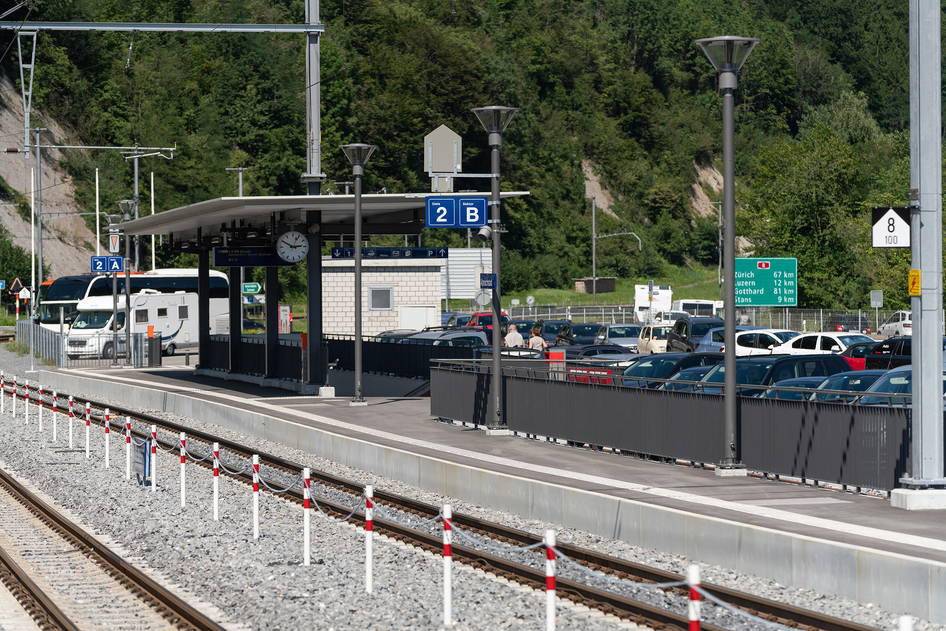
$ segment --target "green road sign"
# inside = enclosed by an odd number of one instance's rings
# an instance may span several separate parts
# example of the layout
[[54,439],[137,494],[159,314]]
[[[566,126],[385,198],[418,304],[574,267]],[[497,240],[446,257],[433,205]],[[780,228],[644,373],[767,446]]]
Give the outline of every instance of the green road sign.
[[735,258],[735,307],[776,306],[797,306],[797,258]]
[[247,294],[254,295],[260,293],[262,288],[260,283],[252,282],[247,283],[242,283],[241,288],[241,294]]

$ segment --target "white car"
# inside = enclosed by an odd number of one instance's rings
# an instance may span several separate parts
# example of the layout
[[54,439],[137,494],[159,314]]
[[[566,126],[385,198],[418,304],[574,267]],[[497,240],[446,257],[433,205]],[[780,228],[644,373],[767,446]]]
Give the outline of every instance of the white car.
[[897,336],[912,335],[912,311],[897,311],[878,327],[878,334],[885,337]]
[[802,334],[772,349],[771,354],[818,354],[841,353],[849,346],[861,342],[872,342],[876,341],[864,334],[839,332],[819,332]]
[[638,336],[638,353],[647,354],[661,353],[666,352],[667,340],[667,335],[672,328],[672,325],[645,325]]
[[777,329],[751,329],[753,330],[737,331],[736,336],[736,357],[763,355],[773,354],[774,349],[793,339],[800,334],[796,331]]

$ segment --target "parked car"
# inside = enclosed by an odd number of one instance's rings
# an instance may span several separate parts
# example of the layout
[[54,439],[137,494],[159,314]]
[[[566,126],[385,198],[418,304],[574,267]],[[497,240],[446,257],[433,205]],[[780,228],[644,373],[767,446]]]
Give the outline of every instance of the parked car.
[[667,337],[667,352],[693,352],[699,350],[702,340],[710,330],[725,326],[722,319],[711,317],[692,317],[688,315],[677,319]]
[[664,353],[667,349],[667,336],[672,327],[671,325],[644,325],[638,338],[638,352],[645,354]]
[[486,333],[480,330],[432,330],[423,332],[400,339],[398,343],[405,344],[421,344],[439,346],[455,346],[472,347],[485,346],[489,344],[489,339]]
[[447,328],[458,328],[466,326],[472,318],[472,314],[457,314],[450,317],[447,322],[444,326]]
[[[825,377],[848,370],[848,366],[842,357],[830,354],[817,354],[813,355],[769,356],[756,356],[737,359],[737,393],[741,396],[756,396],[765,389],[745,386],[768,386],[781,380],[802,377]],[[721,362],[704,376],[701,387],[696,390],[712,394],[722,394],[725,375],[725,366]]]
[[854,370],[846,372],[837,373],[826,378],[817,386],[819,390],[836,391],[847,391],[853,394],[841,394],[837,392],[816,392],[812,394],[811,400],[815,401],[849,403],[857,398],[856,393],[865,391],[887,371],[881,370]]
[[867,333],[870,328],[869,320],[866,316],[855,314],[831,314],[826,324],[826,330],[837,332],[854,332]]
[[757,329],[736,333],[736,356],[748,356],[772,354],[773,349],[798,336],[800,332],[781,329]]
[[446,327],[450,326],[452,321],[455,321],[456,318],[462,314],[458,312],[450,311],[441,311],[441,327]]
[[[723,352],[725,349],[724,337],[725,331],[725,327],[718,327],[709,330],[698,343],[700,350],[705,351]],[[736,326],[737,336],[737,349],[740,337],[744,332],[756,330],[758,327],[740,325]]]
[[807,399],[811,396],[810,392],[795,390],[790,390],[785,388],[801,388],[812,389],[817,388],[824,379],[818,375],[814,377],[801,377],[785,379],[774,383],[762,394],[760,398],[764,398],[786,400],[803,400]]
[[790,354],[841,353],[850,345],[863,342],[873,342],[872,338],[862,334],[852,333],[819,332],[803,334],[771,350],[775,354]]
[[588,344],[590,345],[563,347],[566,354],[566,359],[583,359],[607,355],[625,355],[629,354],[627,348],[622,346],[607,344]]
[[648,388],[656,388],[661,385],[662,381],[649,381],[649,379],[665,379],[682,369],[699,366],[714,365],[723,361],[723,353],[665,353],[656,355],[644,357],[638,360],[624,371],[623,385],[631,387]]
[[878,329],[878,334],[886,337],[912,335],[912,311],[901,311],[896,312],[881,324]]
[[[493,316],[492,312],[479,312],[473,314],[465,326],[479,328],[487,330],[492,330],[493,322]],[[504,330],[509,320],[508,314],[501,312],[500,315],[500,325]]]
[[413,329],[394,329],[379,333],[378,335],[374,336],[374,341],[389,342],[397,342],[404,338],[420,333],[420,331]]
[[507,324],[507,331],[509,325],[515,325],[522,336],[527,341],[531,334],[532,329],[539,321],[528,319],[518,319],[514,320],[510,319]]
[[669,377],[670,381],[664,382],[657,388],[658,390],[683,391],[694,391],[694,382],[699,382],[714,365],[704,365],[681,369]]
[[[904,365],[910,364],[912,360],[912,335],[891,338],[876,343],[865,357],[865,367],[876,369],[889,369]],[[943,337],[943,349],[946,350],[946,337]]]
[[[874,382],[856,402],[863,405],[886,405],[912,407],[912,400],[908,397],[898,397],[890,395],[905,394],[912,394],[912,365],[904,365],[885,372],[878,380]],[[943,383],[946,390],[946,364],[943,369],[944,376]]]
[[664,324],[673,325],[678,319],[690,316],[686,311],[660,311],[655,314],[649,324]]
[[639,336],[643,327],[638,324],[624,323],[613,324],[605,325],[606,329],[605,343],[618,345],[626,347],[633,352],[638,352],[638,342]]
[[549,320],[545,321],[541,321],[541,335],[550,346],[565,346],[573,344],[572,333],[572,328],[573,324],[571,320]]
[[850,366],[851,370],[862,370],[866,368],[866,356],[878,342],[872,341],[870,342],[861,342],[853,344],[848,347],[839,355],[847,361]]
[[581,324],[573,324],[571,328],[572,342],[577,345],[603,344],[606,338],[606,330],[605,326],[599,323],[585,323]]

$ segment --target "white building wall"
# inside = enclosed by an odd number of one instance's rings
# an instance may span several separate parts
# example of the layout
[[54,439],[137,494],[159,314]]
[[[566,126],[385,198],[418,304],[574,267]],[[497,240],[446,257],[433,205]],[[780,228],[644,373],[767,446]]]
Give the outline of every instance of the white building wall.
[[444,260],[441,283],[441,289],[444,296],[453,299],[474,299],[479,291],[479,273],[492,273],[491,248],[449,248],[448,258]]
[[[362,273],[363,335],[375,335],[384,331],[399,328],[421,328],[425,326],[439,326],[442,295],[441,286],[441,271],[444,259],[412,260],[395,260],[363,261]],[[323,325],[325,333],[351,335],[354,331],[354,261],[350,259],[324,259],[323,264]],[[393,291],[391,308],[386,310],[371,310],[370,289],[390,287]]]

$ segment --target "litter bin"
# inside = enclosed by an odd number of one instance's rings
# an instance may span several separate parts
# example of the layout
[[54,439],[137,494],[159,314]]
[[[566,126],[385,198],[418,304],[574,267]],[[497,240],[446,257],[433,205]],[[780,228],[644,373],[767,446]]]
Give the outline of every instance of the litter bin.
[[148,367],[160,367],[162,364],[162,346],[160,337],[149,337],[147,340],[147,363]]

